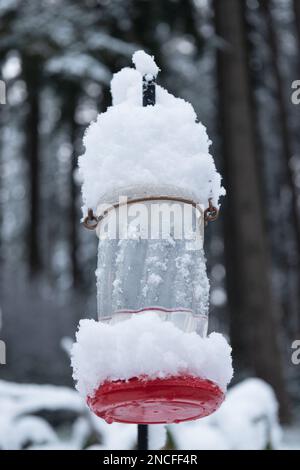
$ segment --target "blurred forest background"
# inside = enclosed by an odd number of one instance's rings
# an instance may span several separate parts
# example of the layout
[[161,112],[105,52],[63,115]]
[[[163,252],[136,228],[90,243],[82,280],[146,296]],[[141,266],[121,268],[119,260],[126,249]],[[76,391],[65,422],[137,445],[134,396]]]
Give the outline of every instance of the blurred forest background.
[[218,170],[223,174],[227,195],[223,202],[219,219],[206,229],[206,251],[211,282],[211,329],[222,331],[230,337],[233,348],[236,382],[247,376],[260,376],[272,385],[280,402],[282,420],[295,419],[300,410],[300,367],[292,364],[292,342],[300,337],[300,112],[300,106],[291,102],[292,82],[300,78],[300,0],[72,0],[0,0],[0,78],[6,82],[7,103],[0,106],[0,305],[1,310],[0,337],[7,345],[7,365],[0,367],[1,378],[18,382],[44,383],[72,385],[71,371],[66,350],[80,318],[96,316],[96,296],[95,277],[97,241],[95,235],[84,230],[80,223],[81,211],[80,182],[77,173],[77,158],[82,152],[82,136],[88,123],[111,104],[109,83],[113,73],[130,64],[132,52],[142,48],[154,55],[160,67],[159,82],[173,93],[192,102],[201,121],[207,126]]

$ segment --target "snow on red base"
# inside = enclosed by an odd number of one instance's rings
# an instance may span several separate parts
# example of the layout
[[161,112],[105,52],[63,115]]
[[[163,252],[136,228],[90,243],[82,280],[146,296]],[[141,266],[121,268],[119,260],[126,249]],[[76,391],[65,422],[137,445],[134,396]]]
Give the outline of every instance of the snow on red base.
[[212,381],[224,392],[233,375],[231,356],[231,349],[225,338],[221,334],[211,333],[207,338],[202,338],[194,332],[186,333],[168,321],[164,321],[156,314],[148,312],[141,315],[135,315],[128,319],[113,325],[103,323],[92,320],[81,320],[77,336],[77,342],[73,345],[72,356],[73,376],[77,383],[76,387],[84,398],[92,397],[100,385],[107,381],[127,380],[137,377],[146,376],[149,380],[175,377],[184,374]]

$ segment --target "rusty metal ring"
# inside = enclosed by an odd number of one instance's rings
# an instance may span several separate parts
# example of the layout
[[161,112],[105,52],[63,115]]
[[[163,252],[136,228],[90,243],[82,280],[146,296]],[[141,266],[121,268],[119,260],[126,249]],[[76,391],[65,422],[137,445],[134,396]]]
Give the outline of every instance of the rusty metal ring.
[[95,216],[92,209],[88,209],[88,215],[84,218],[83,223],[83,224],[88,230],[92,230],[96,229],[97,226],[99,221],[98,217]]
[[218,208],[214,207],[212,203],[212,199],[210,197],[209,201],[209,205],[208,207],[204,212],[204,220],[206,224],[209,222],[214,221],[217,219],[219,212]]

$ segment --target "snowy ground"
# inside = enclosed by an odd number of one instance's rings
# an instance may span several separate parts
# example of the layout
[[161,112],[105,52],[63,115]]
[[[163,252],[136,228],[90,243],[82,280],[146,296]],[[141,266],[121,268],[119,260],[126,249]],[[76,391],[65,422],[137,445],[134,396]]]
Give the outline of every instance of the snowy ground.
[[299,423],[297,427],[296,425],[290,427],[283,430],[283,435],[279,448],[281,450],[300,450],[300,425]]
[[[136,425],[115,424],[109,425],[91,414],[76,391],[71,389],[46,385],[26,385],[0,381],[0,449],[134,449],[136,445]],[[167,427],[167,434],[163,426],[150,426],[150,445],[151,449],[164,447],[167,437],[168,447],[172,444],[178,449],[260,449],[268,448],[300,449],[300,427],[289,428],[282,432],[277,421],[277,406],[272,390],[262,381],[255,379],[249,379],[234,387],[229,391],[225,402],[219,411],[210,417],[197,421]]]

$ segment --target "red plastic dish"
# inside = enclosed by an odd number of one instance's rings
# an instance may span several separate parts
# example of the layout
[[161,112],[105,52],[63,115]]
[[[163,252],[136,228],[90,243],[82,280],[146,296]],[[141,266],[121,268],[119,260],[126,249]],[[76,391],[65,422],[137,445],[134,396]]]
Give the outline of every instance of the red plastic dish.
[[209,415],[218,409],[225,397],[221,389],[212,381],[188,375],[183,375],[166,378],[148,379],[146,377],[136,377],[129,380],[107,381],[96,390],[93,396],[86,399],[91,410],[97,415],[109,423],[113,422],[143,424],[177,423],[201,418]]

